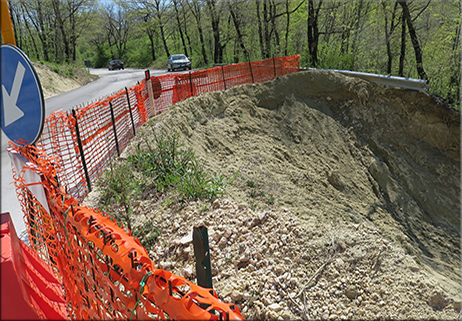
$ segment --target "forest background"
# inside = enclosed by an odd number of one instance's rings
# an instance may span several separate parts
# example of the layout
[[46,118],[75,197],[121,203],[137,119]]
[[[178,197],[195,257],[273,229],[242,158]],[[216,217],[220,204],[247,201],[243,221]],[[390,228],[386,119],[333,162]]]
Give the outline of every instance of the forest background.
[[123,59],[126,67],[151,68],[166,68],[166,61],[169,54],[183,53],[191,58],[194,68],[207,68],[216,64],[258,60],[301,53],[300,66],[368,72],[429,80],[429,92],[445,99],[460,110],[461,50],[460,42],[461,2],[456,0],[357,0],[353,1],[313,0],[98,0],[8,0],[17,45],[34,61],[56,64],[65,64],[83,67],[85,61],[90,61],[93,68],[106,67],[110,59]]

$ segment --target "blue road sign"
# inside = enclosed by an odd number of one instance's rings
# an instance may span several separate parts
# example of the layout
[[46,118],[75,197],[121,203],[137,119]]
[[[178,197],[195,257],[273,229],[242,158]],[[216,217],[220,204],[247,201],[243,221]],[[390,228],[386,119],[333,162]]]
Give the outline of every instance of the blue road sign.
[[25,140],[28,144],[34,144],[40,136],[44,125],[45,107],[41,86],[36,72],[27,56],[18,48],[12,45],[6,44],[0,47],[1,65],[0,63],[1,75],[1,127],[8,138],[15,143],[21,139]]

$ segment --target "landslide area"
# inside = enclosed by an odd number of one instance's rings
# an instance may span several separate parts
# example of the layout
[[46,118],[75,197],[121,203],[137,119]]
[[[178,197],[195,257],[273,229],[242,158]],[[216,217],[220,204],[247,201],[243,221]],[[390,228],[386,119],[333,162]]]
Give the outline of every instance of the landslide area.
[[460,113],[437,98],[423,92],[386,87],[327,71],[305,71],[278,78],[271,82],[239,86],[222,92],[213,92],[181,102],[154,119],[136,136],[119,161],[134,153],[138,145],[149,139],[150,131],[180,132],[182,142],[208,164],[209,170],[218,175],[231,176],[239,170],[237,178],[227,189],[227,200],[217,200],[207,207],[201,202],[165,206],[151,194],[136,202],[135,214],[138,224],[150,222],[162,231],[157,243],[148,250],[156,265],[195,281],[192,245],[179,239],[190,233],[193,225],[206,224],[209,229],[214,287],[225,301],[237,303],[248,319],[292,319],[296,318],[333,319],[460,319]]

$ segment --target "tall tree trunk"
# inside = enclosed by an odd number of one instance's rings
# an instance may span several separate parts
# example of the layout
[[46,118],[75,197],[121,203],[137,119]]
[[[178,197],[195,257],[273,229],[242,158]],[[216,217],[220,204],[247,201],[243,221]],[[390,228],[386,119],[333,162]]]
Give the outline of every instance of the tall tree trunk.
[[155,61],[156,59],[155,48],[154,33],[149,27],[146,31],[147,34],[150,41],[151,49],[152,60]]
[[284,56],[288,56],[288,38],[290,23],[289,4],[289,0],[286,0],[285,4],[286,6],[286,28],[285,33],[284,52]]
[[223,46],[221,42],[219,26],[220,20],[219,16],[216,10],[216,0],[208,0],[206,1],[209,12],[211,18],[211,22],[213,34],[214,44],[214,62],[217,63],[222,63],[223,61]]
[[184,52],[186,56],[189,56],[184,37],[180,16],[178,8],[178,0],[173,0],[174,7],[176,15],[176,19],[178,27],[178,29],[182,43]]
[[235,11],[234,11],[231,3],[230,2],[229,7],[230,13],[234,24],[237,35],[239,47],[240,47],[247,61],[250,61],[250,57],[248,52],[244,44],[243,37],[240,26],[240,22],[237,17]]
[[401,47],[400,54],[399,67],[398,74],[400,77],[404,77],[404,65],[406,50],[406,20],[404,14],[402,14],[401,20],[402,25],[401,34]]
[[39,31],[39,37],[42,43],[42,47],[44,58],[45,61],[49,61],[48,46],[47,33],[44,26],[44,17],[42,9],[41,0],[37,0],[37,4]]
[[423,67],[423,62],[422,51],[418,39],[409,10],[407,4],[407,0],[403,0],[399,2],[403,10],[403,15],[405,20],[406,20],[412,44],[414,49],[416,60],[416,66],[420,79],[427,80],[429,79]]
[[308,28],[307,32],[308,36],[308,46],[311,64],[314,67],[316,67],[318,63],[318,57],[317,55],[319,38],[318,19],[319,12],[322,4],[322,0],[320,0],[317,9],[314,5],[314,0],[308,0]]
[[265,55],[265,47],[263,39],[262,23],[260,15],[260,0],[255,0],[256,8],[257,21],[258,25],[259,37],[260,48],[261,54],[261,58],[264,59]]
[[199,4],[197,0],[193,0],[191,4],[188,0],[187,1],[187,3],[192,13],[195,18],[199,35],[200,42],[201,46],[201,50],[204,64],[206,65],[208,64],[208,60],[205,48],[205,44],[201,22],[201,10]]
[[394,23],[396,10],[397,6],[397,2],[395,3],[390,23],[390,29],[388,26],[388,17],[386,5],[386,1],[382,1],[382,6],[384,14],[385,22],[384,29],[385,27],[385,36],[387,55],[387,74],[391,74],[392,70],[392,66],[393,56],[391,49],[391,36],[393,32],[395,27]]
[[264,40],[264,54],[263,59],[266,59],[270,57],[270,54],[271,46],[268,22],[269,22],[268,16],[267,1],[263,1],[263,20]]

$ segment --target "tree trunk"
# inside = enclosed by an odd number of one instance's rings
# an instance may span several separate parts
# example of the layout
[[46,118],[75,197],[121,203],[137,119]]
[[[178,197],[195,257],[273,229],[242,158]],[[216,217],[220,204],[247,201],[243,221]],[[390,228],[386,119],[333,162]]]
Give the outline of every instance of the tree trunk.
[[308,28],[307,32],[308,36],[308,46],[311,64],[314,67],[316,67],[318,63],[318,57],[317,55],[319,38],[318,19],[319,12],[322,4],[322,0],[320,0],[317,9],[314,5],[314,0],[308,0]]
[[223,46],[221,42],[219,26],[220,20],[219,16],[216,11],[216,4],[215,0],[208,0],[206,1],[209,12],[211,18],[211,22],[213,34],[214,44],[214,62],[217,63],[222,63],[223,61]]
[[42,47],[44,58],[45,61],[49,61],[48,47],[47,32],[45,31],[44,22],[44,18],[42,9],[41,0],[37,0],[37,4],[39,31],[39,37],[42,43]]
[[263,40],[263,35],[261,19],[260,14],[260,0],[256,0],[255,2],[256,6],[256,11],[258,27],[259,35],[259,39],[261,55],[261,58],[264,59],[265,53],[265,48]]
[[420,79],[427,80],[429,79],[423,67],[423,62],[422,51],[418,39],[409,10],[407,4],[407,0],[403,0],[399,2],[403,10],[403,19],[406,20],[412,44],[414,49],[416,60],[416,66]]
[[388,18],[386,6],[386,2],[382,0],[382,5],[384,14],[385,22],[385,36],[387,55],[387,74],[391,74],[392,70],[392,66],[393,56],[391,49],[391,36],[393,32],[395,27],[394,23],[396,10],[397,6],[397,3],[395,3],[390,23],[390,29],[388,26]]
[[237,17],[235,12],[232,7],[231,3],[230,2],[229,7],[230,13],[234,24],[237,35],[239,47],[240,47],[247,61],[250,61],[250,57],[248,52],[244,44],[243,37],[240,27],[240,22]]
[[178,27],[178,29],[182,43],[184,52],[186,56],[189,56],[184,37],[180,16],[178,8],[178,0],[174,0],[173,2],[176,15],[176,19]]
[[151,49],[152,60],[155,61],[156,59],[155,48],[154,33],[149,27],[146,31],[147,34],[150,41]]
[[201,24],[201,11],[198,3],[197,0],[193,0],[191,4],[188,0],[187,3],[189,7],[190,7],[191,11],[194,16],[195,17],[198,30],[201,47],[201,50],[204,63],[206,66],[208,63],[207,54],[206,54],[204,37],[203,36],[203,32]]
[[401,39],[401,47],[400,54],[399,67],[398,74],[400,77],[404,77],[404,65],[406,49],[406,23],[404,14],[402,14],[401,21],[402,19]]

